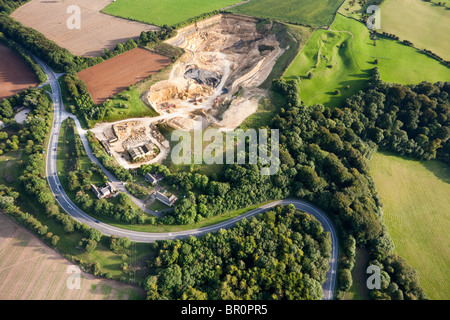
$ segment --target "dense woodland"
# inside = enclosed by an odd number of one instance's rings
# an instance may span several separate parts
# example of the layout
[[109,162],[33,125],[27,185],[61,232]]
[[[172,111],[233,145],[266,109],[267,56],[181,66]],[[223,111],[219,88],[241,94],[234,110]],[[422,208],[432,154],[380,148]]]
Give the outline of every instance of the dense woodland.
[[156,268],[155,274],[148,277],[144,283],[149,299],[196,299],[200,300],[211,299],[236,300],[275,299],[321,299],[323,295],[321,284],[326,280],[325,275],[328,269],[331,249],[331,242],[329,234],[324,232],[320,223],[311,216],[296,210],[294,206],[290,205],[285,207],[278,207],[255,218],[240,221],[234,228],[207,235],[200,238],[191,237],[185,240],[155,242],[154,248],[158,253],[156,258],[149,261],[150,266]]
[[[347,125],[366,141],[371,141],[377,144],[380,149],[392,151],[404,155],[408,155],[420,160],[440,159],[450,165],[450,108],[449,104],[450,82],[439,82],[435,84],[424,82],[417,85],[407,86],[383,83],[377,74],[371,88],[354,96],[347,100],[345,106],[352,111],[353,119]],[[335,110],[336,116],[343,119],[344,113]]]
[[379,148],[413,156],[419,159],[439,158],[445,160],[448,155],[449,83],[424,83],[411,87],[383,83],[379,78],[378,70],[374,68],[374,75],[366,90],[349,99],[342,108],[327,109],[320,105],[309,107],[302,106],[296,83],[279,80],[274,83],[274,89],[286,97],[285,106],[273,121],[271,128],[280,128],[280,156],[281,164],[279,172],[273,176],[260,176],[260,165],[227,165],[219,175],[217,181],[199,173],[179,173],[171,176],[163,166],[143,166],[140,173],[164,171],[167,176],[166,183],[186,197],[177,201],[174,214],[169,214],[161,221],[165,223],[187,224],[200,221],[204,218],[264,201],[292,196],[311,201],[328,212],[344,241],[344,252],[340,259],[346,262],[341,266],[339,290],[347,291],[351,284],[350,271],[354,268],[354,246],[366,246],[375,262],[382,266],[389,279],[381,291],[372,291],[373,298],[394,299],[402,298],[407,299],[427,298],[424,292],[419,286],[416,273],[399,257],[392,254],[393,245],[381,216],[381,203],[369,172],[368,159]]

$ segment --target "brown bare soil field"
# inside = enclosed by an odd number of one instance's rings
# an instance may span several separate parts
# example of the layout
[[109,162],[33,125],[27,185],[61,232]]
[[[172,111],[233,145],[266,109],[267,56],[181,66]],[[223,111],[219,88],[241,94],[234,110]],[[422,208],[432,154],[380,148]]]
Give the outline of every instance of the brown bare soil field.
[[0,44],[0,101],[7,97],[11,96],[20,91],[37,85],[38,81],[34,73],[18,55],[7,47]]
[[[73,0],[69,2],[61,0],[46,1],[44,0],[33,0],[18,8],[11,16],[26,26],[33,28],[42,33],[48,38],[52,40],[62,47],[66,48],[75,55],[92,57],[101,54],[105,48],[112,50],[118,43],[126,41],[131,38],[137,38],[142,31],[158,30],[159,27],[115,17],[101,13],[100,10],[112,2],[109,0]],[[67,20],[71,17],[72,13],[67,13],[67,8],[72,5],[75,5],[81,8],[81,29],[73,29],[71,30],[67,28]]]
[[106,299],[113,300],[143,297],[143,290],[112,280],[102,279],[86,273],[81,272],[80,289],[67,289],[67,279],[74,273],[67,273],[67,268],[72,265],[69,261],[52,249],[47,246],[26,229],[18,225],[3,213],[0,213],[0,300],[102,300]]
[[78,74],[81,79],[84,80],[93,99],[96,104],[102,103],[108,98],[126,89],[129,85],[134,84],[143,80],[149,76],[156,73],[171,63],[171,59],[142,48],[136,48],[82,71]]

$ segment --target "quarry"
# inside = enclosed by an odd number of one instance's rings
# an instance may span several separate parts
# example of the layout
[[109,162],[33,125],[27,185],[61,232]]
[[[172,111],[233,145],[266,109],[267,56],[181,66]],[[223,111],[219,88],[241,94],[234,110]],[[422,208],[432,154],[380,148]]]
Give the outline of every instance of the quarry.
[[177,36],[165,42],[181,48],[186,52],[172,69],[169,79],[153,85],[147,94],[147,103],[160,114],[169,114],[181,111],[189,117],[195,116],[193,112],[201,110],[205,112],[202,116],[210,123],[226,130],[235,129],[243,120],[256,111],[260,99],[267,93],[258,87],[269,75],[278,57],[284,52],[274,34],[262,33],[257,30],[256,19],[231,15],[218,15],[179,30]]
[[195,123],[201,122],[203,129],[212,126],[222,131],[233,130],[258,109],[259,100],[267,96],[267,90],[258,87],[267,79],[279,57],[285,50],[281,48],[275,34],[269,33],[270,25],[258,28],[256,19],[241,16],[220,14],[183,28],[179,30],[177,36],[165,41],[169,44],[182,48],[185,52],[173,66],[167,79],[153,84],[141,98],[160,115],[152,118],[130,119],[113,123],[103,123],[96,126],[93,131],[119,163],[127,168],[136,168],[142,164],[161,162],[168,154],[170,150],[168,141],[160,134],[157,125],[162,123],[172,128],[185,131],[193,131]]

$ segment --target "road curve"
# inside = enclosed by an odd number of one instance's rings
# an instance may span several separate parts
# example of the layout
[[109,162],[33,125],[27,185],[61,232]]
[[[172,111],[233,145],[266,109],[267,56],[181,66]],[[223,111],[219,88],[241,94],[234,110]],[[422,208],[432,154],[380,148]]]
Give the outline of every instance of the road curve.
[[[48,78],[48,82],[52,89],[52,94],[50,94],[54,104],[54,117],[52,129],[47,152],[47,179],[51,190],[60,206],[70,215],[76,220],[100,231],[104,234],[109,236],[114,235],[121,237],[127,237],[131,240],[137,242],[151,243],[158,240],[177,239],[186,238],[190,236],[201,236],[207,233],[214,232],[234,226],[237,222],[245,218],[249,218],[266,211],[278,205],[284,205],[293,204],[297,210],[303,211],[315,217],[322,225],[325,232],[330,232],[332,244],[332,249],[330,261],[330,267],[326,275],[327,281],[323,284],[324,300],[333,300],[336,281],[338,254],[338,239],[336,231],[332,223],[325,213],[317,207],[305,201],[294,199],[288,199],[275,201],[248,212],[239,216],[217,224],[206,227],[176,232],[171,232],[155,233],[132,231],[112,226],[101,222],[91,217],[76,206],[70,199],[62,188],[57,172],[57,156],[58,132],[60,131],[62,122],[68,117],[74,117],[64,110],[58,77],[44,62],[33,55],[31,55],[41,66]],[[90,151],[90,147],[86,151]]]

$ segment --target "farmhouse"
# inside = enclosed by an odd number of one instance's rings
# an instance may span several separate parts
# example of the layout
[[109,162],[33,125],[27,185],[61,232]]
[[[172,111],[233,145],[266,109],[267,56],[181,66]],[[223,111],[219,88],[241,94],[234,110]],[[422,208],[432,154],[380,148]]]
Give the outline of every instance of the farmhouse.
[[170,207],[173,205],[178,198],[174,195],[172,195],[169,197],[168,197],[164,194],[158,191],[156,193],[156,199],[166,205]]
[[91,186],[94,193],[98,198],[98,199],[107,198],[108,198],[114,195],[117,191],[117,189],[109,182],[107,182],[106,186],[102,188],[99,188],[92,184]]
[[154,185],[156,184],[163,179],[164,179],[164,175],[160,173],[153,174],[149,173],[148,172],[145,176],[146,181],[147,181],[153,184]]

